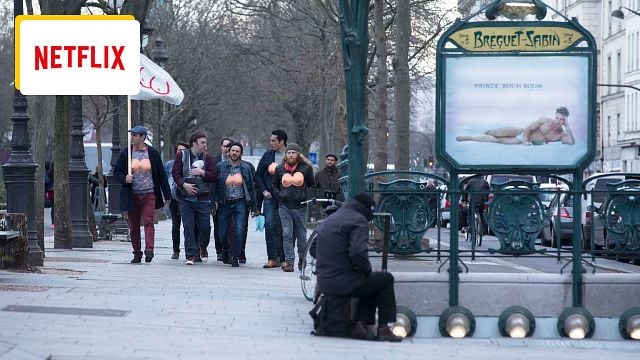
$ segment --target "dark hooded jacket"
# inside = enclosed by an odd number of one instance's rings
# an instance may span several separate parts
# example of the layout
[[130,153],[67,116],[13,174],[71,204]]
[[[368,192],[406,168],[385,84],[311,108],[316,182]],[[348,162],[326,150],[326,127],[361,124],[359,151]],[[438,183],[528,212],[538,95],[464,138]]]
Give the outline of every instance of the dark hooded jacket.
[[[149,159],[151,163],[152,177],[154,186],[155,204],[155,210],[164,207],[164,200],[171,201],[171,192],[168,181],[159,152],[150,146],[147,146]],[[130,211],[133,207],[133,200],[132,183],[126,183],[126,178],[128,171],[128,149],[123,149],[121,152],[114,168],[114,176],[118,182],[122,185],[120,192],[120,206],[119,210],[124,211]]]
[[280,204],[285,206],[291,209],[295,209],[303,207],[302,202],[307,200],[307,188],[311,187],[315,187],[315,183],[314,179],[313,170],[304,160],[298,163],[294,173],[301,172],[304,177],[304,184],[301,186],[292,185],[288,187],[284,187],[282,184],[283,175],[290,172],[285,169],[284,163],[279,164],[273,177],[273,187],[271,191]]
[[342,207],[326,219],[317,229],[318,237],[312,244],[310,251],[312,256],[316,258],[317,283],[321,292],[330,295],[346,295],[351,293],[363,284],[365,279],[371,272],[371,266],[368,255],[368,236],[369,228],[367,219],[372,217],[372,211],[360,202],[349,198]]

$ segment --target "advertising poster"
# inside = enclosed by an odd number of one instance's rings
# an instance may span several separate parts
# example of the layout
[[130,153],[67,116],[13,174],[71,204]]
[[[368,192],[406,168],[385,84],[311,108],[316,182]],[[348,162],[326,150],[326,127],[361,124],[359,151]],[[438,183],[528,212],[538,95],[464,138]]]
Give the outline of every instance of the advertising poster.
[[588,121],[589,59],[584,56],[558,56],[495,56],[451,57],[445,59],[445,125],[446,129],[445,152],[461,166],[535,166],[574,167],[588,152]]

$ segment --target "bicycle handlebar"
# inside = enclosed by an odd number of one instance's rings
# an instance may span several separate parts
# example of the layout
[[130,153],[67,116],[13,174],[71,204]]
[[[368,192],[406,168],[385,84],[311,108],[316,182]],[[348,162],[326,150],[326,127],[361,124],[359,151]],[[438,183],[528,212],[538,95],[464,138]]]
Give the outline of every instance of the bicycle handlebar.
[[334,204],[338,205],[342,205],[344,204],[340,201],[335,199],[317,198],[313,198],[306,201],[301,202],[301,205],[306,205],[317,202],[322,202]]

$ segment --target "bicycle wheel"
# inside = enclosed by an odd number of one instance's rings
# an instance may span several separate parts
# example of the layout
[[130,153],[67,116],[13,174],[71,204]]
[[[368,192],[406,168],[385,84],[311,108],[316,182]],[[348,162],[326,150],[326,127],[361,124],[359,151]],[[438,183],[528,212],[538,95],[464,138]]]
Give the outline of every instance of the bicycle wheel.
[[302,270],[300,277],[302,290],[304,295],[307,300],[315,302],[316,295],[316,259],[311,256],[310,251],[311,246],[316,240],[317,236],[317,232],[313,231],[308,240],[306,250],[305,248]]
[[482,244],[483,224],[482,223],[480,215],[476,212],[475,214],[475,218],[474,225],[475,231],[476,247],[480,247]]

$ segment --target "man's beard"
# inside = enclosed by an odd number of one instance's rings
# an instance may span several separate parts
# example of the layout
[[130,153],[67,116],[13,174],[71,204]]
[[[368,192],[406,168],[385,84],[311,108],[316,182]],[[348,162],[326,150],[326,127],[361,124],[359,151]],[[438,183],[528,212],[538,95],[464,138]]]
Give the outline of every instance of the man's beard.
[[287,157],[286,159],[286,163],[289,165],[293,165],[297,163],[298,163],[299,158],[297,156],[293,159],[291,159]]

